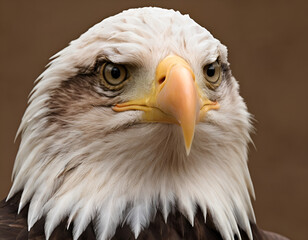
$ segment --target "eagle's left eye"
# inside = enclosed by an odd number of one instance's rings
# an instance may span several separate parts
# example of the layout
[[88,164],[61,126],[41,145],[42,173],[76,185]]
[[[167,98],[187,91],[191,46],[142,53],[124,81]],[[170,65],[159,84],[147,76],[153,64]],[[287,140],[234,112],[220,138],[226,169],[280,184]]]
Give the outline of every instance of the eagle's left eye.
[[128,74],[127,69],[123,65],[111,63],[109,62],[104,64],[103,64],[100,70],[100,76],[103,84],[107,87],[111,89],[117,89],[123,86],[124,81],[128,78]]
[[221,82],[221,66],[219,62],[217,61],[214,62],[205,66],[203,70],[204,72],[205,79],[206,79],[208,84],[211,88],[215,88],[219,86]]

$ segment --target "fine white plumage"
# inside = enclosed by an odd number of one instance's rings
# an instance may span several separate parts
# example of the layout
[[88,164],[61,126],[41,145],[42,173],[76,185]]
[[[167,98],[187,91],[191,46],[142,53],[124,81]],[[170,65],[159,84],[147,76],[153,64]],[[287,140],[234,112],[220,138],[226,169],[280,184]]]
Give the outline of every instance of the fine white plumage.
[[[29,229],[43,216],[46,216],[45,231],[47,239],[61,220],[68,217],[68,224],[74,223],[73,235],[76,240],[92,220],[95,226],[97,238],[102,240],[110,238],[119,224],[128,223],[136,236],[145,228],[158,210],[162,211],[165,219],[174,208],[179,209],[193,225],[196,206],[200,206],[205,216],[210,213],[217,228],[225,240],[234,239],[234,235],[239,235],[238,225],[251,237],[250,223],[255,221],[250,199],[254,194],[247,166],[247,145],[250,140],[249,133],[251,129],[250,116],[238,91],[238,84],[231,74],[227,58],[227,49],[205,29],[198,25],[187,15],[182,15],[178,12],[156,8],[142,8],[129,10],[104,20],[91,28],[68,46],[54,56],[48,67],[40,76],[29,100],[30,104],[25,113],[19,130],[22,140],[14,166],[13,183],[8,199],[21,190],[20,210],[30,201],[28,220]],[[198,95],[219,103],[219,109],[212,109],[199,119],[195,127],[191,149],[187,155],[182,128],[177,124],[150,122],[143,121],[144,111],[133,110],[127,111],[116,111],[111,106],[141,98],[151,93],[158,64],[168,56],[178,56],[187,62],[194,74],[194,78],[199,90]],[[129,78],[120,89],[109,89],[101,83],[95,69],[103,62],[110,62],[126,66],[129,73]],[[222,68],[221,83],[216,87],[211,88],[204,76],[204,67],[218,60]]]

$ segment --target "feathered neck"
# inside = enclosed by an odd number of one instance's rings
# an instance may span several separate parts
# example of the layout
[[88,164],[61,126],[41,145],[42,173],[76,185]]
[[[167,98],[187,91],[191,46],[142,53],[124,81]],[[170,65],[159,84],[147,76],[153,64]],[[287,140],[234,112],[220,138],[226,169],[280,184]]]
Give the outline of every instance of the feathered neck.
[[23,193],[20,202],[19,211],[29,202],[28,224],[30,229],[42,216],[46,216],[45,231],[47,240],[54,229],[64,218],[68,217],[68,225],[74,222],[73,236],[76,240],[93,220],[98,239],[107,239],[113,235],[118,225],[128,223],[137,238],[142,229],[147,227],[159,209],[166,220],[171,210],[178,209],[193,224],[196,207],[200,207],[205,217],[210,214],[217,229],[224,239],[234,239],[235,234],[239,236],[239,226],[251,239],[250,221],[254,223],[254,215],[251,205],[249,193],[254,194],[246,162],[247,154],[246,145],[249,140],[248,131],[235,129],[241,138],[235,137],[233,133],[223,134],[220,128],[212,124],[197,125],[195,136],[190,155],[186,155],[179,126],[164,124],[142,124],[131,126],[120,132],[112,132],[101,138],[93,135],[90,140],[77,131],[65,135],[51,126],[47,130],[45,124],[30,124],[24,129],[22,141],[15,165],[15,178],[8,199],[21,189]]

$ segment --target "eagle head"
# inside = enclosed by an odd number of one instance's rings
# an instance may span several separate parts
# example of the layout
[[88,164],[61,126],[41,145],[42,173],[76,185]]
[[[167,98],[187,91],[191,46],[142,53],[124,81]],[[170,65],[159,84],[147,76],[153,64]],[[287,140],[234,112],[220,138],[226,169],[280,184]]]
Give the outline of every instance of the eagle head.
[[250,140],[249,133],[251,129],[250,116],[243,100],[240,96],[238,84],[232,75],[227,58],[227,49],[204,28],[199,25],[188,16],[175,11],[156,8],[141,8],[128,10],[104,20],[91,28],[54,56],[47,68],[39,77],[30,97],[29,104],[20,125],[21,142],[13,170],[13,184],[8,198],[22,190],[19,211],[29,203],[28,220],[29,229],[42,217],[46,217],[45,232],[47,240],[55,228],[64,219],[68,219],[67,225],[73,224],[73,235],[76,240],[92,221],[98,239],[108,239],[114,234],[117,226],[127,223],[136,236],[147,226],[159,210],[167,221],[170,211],[178,210],[193,224],[196,208],[200,208],[205,218],[209,214],[223,239],[234,239],[241,227],[251,238],[250,222],[255,221],[250,198],[254,194],[247,166],[247,145]]

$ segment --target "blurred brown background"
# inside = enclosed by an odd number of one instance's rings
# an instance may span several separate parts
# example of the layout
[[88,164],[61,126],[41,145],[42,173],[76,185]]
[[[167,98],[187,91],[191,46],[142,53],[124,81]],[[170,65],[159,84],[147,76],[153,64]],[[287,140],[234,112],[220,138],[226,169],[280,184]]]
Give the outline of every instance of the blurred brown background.
[[33,86],[33,82],[43,70],[49,58],[94,24],[107,17],[128,8],[142,6],[158,6],[175,9],[188,14],[200,24],[209,30],[229,48],[229,59],[234,74],[241,86],[241,95],[245,98],[249,109],[256,119],[255,126],[257,130],[253,137],[256,149],[251,145],[249,165],[256,192],[257,199],[254,205],[258,223],[263,228],[282,233],[292,239],[306,240],[308,235],[308,99],[307,91],[308,87],[308,1],[244,1],[234,0],[206,1],[174,1],[138,1],[128,0],[98,1],[78,1],[74,0],[58,1],[0,1],[0,135],[0,196],[2,200],[7,194],[11,185],[10,177],[15,156],[18,148],[19,140],[14,144],[14,137],[26,106],[27,96]]

